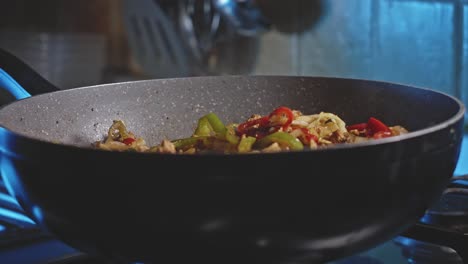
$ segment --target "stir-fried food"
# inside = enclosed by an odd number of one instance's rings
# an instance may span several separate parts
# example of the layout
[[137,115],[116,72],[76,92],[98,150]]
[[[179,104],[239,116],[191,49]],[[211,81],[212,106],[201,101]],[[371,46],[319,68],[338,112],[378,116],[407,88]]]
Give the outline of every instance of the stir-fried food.
[[388,126],[374,117],[370,117],[367,122],[347,126],[345,122],[335,114],[323,112],[317,114],[305,115],[299,111],[281,106],[265,116],[253,115],[243,123],[232,123],[225,125],[215,113],[209,113],[199,119],[197,126],[191,136],[186,138],[169,140],[165,139],[159,145],[148,146],[143,138],[138,137],[128,130],[122,120],[115,120],[109,130],[107,136],[103,141],[95,142],[95,147],[106,150],[166,153],[184,153],[191,154],[207,152],[238,153],[293,151],[325,147],[335,144],[353,143],[400,135],[408,132],[403,126]]

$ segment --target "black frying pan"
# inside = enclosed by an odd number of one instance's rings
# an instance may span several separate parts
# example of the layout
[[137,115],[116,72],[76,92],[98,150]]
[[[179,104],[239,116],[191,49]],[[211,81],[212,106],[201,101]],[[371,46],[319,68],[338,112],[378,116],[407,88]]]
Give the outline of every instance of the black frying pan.
[[[151,261],[155,263],[312,263],[329,261],[368,249],[397,235],[416,222],[439,197],[451,178],[460,152],[464,107],[457,99],[435,91],[382,82],[336,78],[269,76],[245,76],[201,77],[153,80],[103,85],[53,92],[55,88],[11,55],[1,52],[0,66],[35,96],[10,104],[0,110],[0,129],[1,171],[13,194],[30,216],[43,227],[71,245],[88,252],[99,252],[116,260],[129,261]],[[113,119],[123,119],[132,131],[146,139],[150,145],[159,143],[163,138],[173,139],[190,135],[199,117],[213,110],[226,123],[244,120],[253,113],[266,114],[281,104],[307,113],[332,112],[343,118],[348,124],[366,121],[372,115],[391,125],[399,124],[413,131],[406,135],[352,145],[341,145],[325,149],[310,151],[246,155],[178,155],[110,152],[92,149],[90,143],[103,138]],[[47,93],[36,96],[44,87]]]

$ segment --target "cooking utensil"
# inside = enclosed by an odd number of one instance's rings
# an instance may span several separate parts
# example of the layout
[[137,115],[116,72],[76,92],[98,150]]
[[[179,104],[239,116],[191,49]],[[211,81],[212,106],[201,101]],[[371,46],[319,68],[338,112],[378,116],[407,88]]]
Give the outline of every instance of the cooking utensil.
[[190,48],[191,52],[197,61],[205,61],[205,55],[211,52],[217,42],[218,31],[220,28],[221,14],[215,11],[211,0],[203,0],[201,1],[191,0],[180,1],[178,5],[178,17],[180,28],[180,34],[187,40],[187,44]]
[[[213,263],[321,263],[366,250],[397,235],[416,222],[440,196],[451,178],[459,155],[464,111],[462,103],[453,97],[434,91],[397,84],[355,79],[275,76],[225,76],[166,79],[110,84],[46,93],[12,103],[0,109],[0,130],[1,172],[14,196],[35,221],[67,243],[86,252],[97,251],[120,261],[148,261],[170,263],[202,262]],[[408,134],[365,143],[341,145],[313,151],[243,155],[179,155],[109,152],[90,148],[92,142],[103,139],[114,118],[124,120],[130,130],[146,139],[150,145],[159,143],[163,138],[178,138],[190,135],[199,117],[212,110],[226,123],[243,121],[253,113],[265,114],[280,104],[309,113],[324,111],[335,113],[349,123],[358,123],[373,115],[390,124],[400,124],[412,131]],[[18,60],[5,52],[0,52],[0,67],[11,75],[3,78],[6,87],[21,89],[12,79],[16,80],[27,89],[45,87],[49,91],[54,89]]]
[[[242,74],[250,72],[256,60],[258,47],[258,38],[244,36],[230,23],[224,22],[223,15],[215,6],[212,0],[157,1],[153,0],[124,0],[124,14],[126,30],[130,36],[129,43],[137,61],[146,75],[152,78],[183,77],[198,75],[211,75]],[[238,56],[240,51],[244,56]]]
[[136,60],[142,67],[144,73],[153,78],[187,76],[191,74],[189,66],[189,61],[182,40],[177,34],[174,26],[170,20],[155,0],[123,0],[123,11],[125,26],[128,35],[129,45]]
[[233,0],[213,0],[212,4],[223,16],[232,27],[241,35],[253,37],[262,34],[270,29],[270,23],[263,15],[254,2],[256,1],[248,0],[237,1]]
[[[229,22],[231,20],[216,7],[215,1],[209,0],[185,0],[177,2],[176,6],[171,9],[166,7],[168,16],[174,21],[177,21],[178,31],[183,43],[185,44],[187,52],[194,75],[229,75],[250,73],[256,63],[258,55],[259,38],[252,34],[242,34],[240,28]],[[238,55],[242,52],[242,56]]]

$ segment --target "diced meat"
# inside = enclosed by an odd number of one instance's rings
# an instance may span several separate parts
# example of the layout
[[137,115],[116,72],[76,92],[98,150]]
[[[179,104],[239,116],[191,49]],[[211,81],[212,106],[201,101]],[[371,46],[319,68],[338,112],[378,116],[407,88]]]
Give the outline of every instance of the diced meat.
[[281,151],[282,150],[279,144],[275,142],[276,143],[274,143],[267,147],[263,149],[262,148],[262,152],[268,153],[277,152]]
[[404,127],[400,126],[396,125],[398,126],[393,126],[388,128],[391,130],[392,134],[393,135],[395,136],[408,133],[408,129],[407,131]]
[[160,145],[155,152],[160,153],[174,154],[176,153],[176,149],[174,144],[171,141],[167,140],[163,140]]

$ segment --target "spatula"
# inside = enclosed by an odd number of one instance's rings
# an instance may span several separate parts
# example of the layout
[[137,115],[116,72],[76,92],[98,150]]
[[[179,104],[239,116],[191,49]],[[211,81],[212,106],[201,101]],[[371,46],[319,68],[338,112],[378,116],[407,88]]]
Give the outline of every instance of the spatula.
[[123,0],[123,9],[124,21],[128,36],[129,45],[133,55],[142,68],[145,74],[153,78],[178,77],[186,76],[190,75],[190,70],[189,63],[183,43],[177,33],[174,25],[155,0]]

